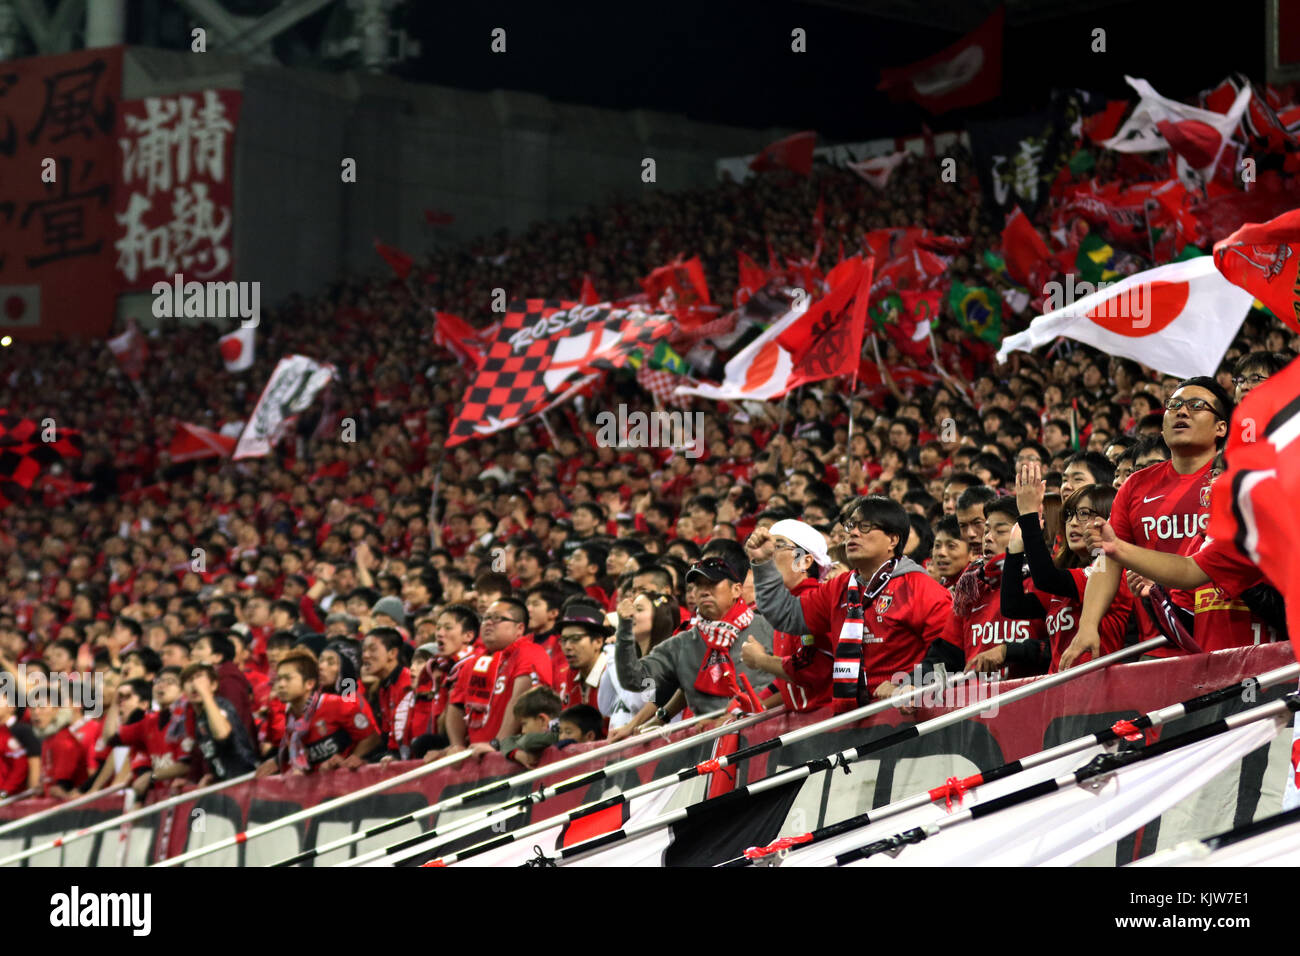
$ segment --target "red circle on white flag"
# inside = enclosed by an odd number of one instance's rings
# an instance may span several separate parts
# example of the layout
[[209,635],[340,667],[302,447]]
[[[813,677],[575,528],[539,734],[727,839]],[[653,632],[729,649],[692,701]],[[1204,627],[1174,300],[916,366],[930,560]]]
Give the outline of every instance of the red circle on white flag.
[[233,363],[239,358],[243,350],[243,345],[241,341],[238,337],[232,337],[221,340],[220,347],[220,352],[224,361],[228,363]]
[[1182,314],[1189,298],[1189,283],[1183,282],[1156,282],[1149,285],[1137,284],[1119,293],[1088,313],[1087,318],[1109,332],[1128,337],[1142,337],[1160,332]]

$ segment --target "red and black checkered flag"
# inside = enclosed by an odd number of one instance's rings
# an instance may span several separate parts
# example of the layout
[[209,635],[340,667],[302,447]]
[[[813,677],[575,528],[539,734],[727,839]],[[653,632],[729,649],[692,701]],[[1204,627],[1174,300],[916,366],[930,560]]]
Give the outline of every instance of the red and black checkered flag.
[[558,403],[570,393],[573,380],[597,370],[622,367],[630,352],[669,334],[674,316],[637,307],[616,308],[608,304],[585,306],[571,302],[531,299],[510,304],[501,325],[463,398],[460,413],[453,424],[447,447],[505,429]]
[[[82,456],[83,442],[80,433],[70,429],[45,429],[35,420],[0,412],[0,509],[24,497],[45,469],[68,458]],[[45,442],[45,436],[53,439]]]

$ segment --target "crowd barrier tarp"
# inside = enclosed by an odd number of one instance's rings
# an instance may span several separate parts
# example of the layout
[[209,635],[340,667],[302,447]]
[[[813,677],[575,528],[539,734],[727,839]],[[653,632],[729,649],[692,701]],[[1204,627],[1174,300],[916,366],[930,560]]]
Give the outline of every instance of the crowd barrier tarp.
[[[939,785],[952,776],[965,777],[1145,713],[1292,662],[1290,644],[1271,644],[1207,654],[1117,665],[910,742],[852,765],[852,772],[817,773],[805,780],[780,831],[783,836],[806,832]],[[259,779],[134,822],[127,862],[136,866],[210,843],[413,768],[413,763],[396,763],[304,777]],[[1083,862],[1086,866],[1125,864],[1183,841],[1222,832],[1278,811],[1290,756],[1290,736],[1284,733],[1148,824]],[[265,865],[521,771],[520,767],[494,754],[399,786],[326,814],[194,861],[197,866]],[[743,785],[789,767],[876,739],[903,723],[930,718],[972,701],[956,698],[951,707],[923,708],[910,718],[894,711],[763,754],[740,765],[738,783]],[[552,817],[598,797],[687,767],[710,757],[711,743],[707,743],[528,808],[508,829]],[[0,837],[0,857],[122,813],[121,795],[98,801]],[[323,867],[418,834],[423,829],[522,795],[522,786],[367,839],[313,861]],[[27,865],[117,865],[121,850],[117,829],[26,860]],[[1294,688],[1282,686],[1195,714],[1147,732],[1147,743],[1163,733],[1178,733],[1281,696]],[[826,711],[776,717],[744,732],[742,744],[754,744],[830,715]],[[35,799],[0,809],[0,823],[52,806],[54,801]],[[446,853],[493,835],[478,830],[442,848]],[[574,774],[562,772],[532,786],[550,785]],[[548,751],[545,763],[574,754]],[[585,770],[601,767],[608,758],[596,758]],[[644,751],[638,747],[615,756],[615,760]]]

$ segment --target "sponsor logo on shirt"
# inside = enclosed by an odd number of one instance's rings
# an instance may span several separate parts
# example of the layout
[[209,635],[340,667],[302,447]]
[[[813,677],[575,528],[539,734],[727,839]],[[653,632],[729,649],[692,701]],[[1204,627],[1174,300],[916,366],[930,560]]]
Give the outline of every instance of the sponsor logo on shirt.
[[1207,528],[1209,520],[1208,513],[1193,514],[1189,513],[1171,515],[1162,515],[1157,517],[1145,516],[1141,518],[1142,529],[1147,539],[1170,540],[1195,537]]

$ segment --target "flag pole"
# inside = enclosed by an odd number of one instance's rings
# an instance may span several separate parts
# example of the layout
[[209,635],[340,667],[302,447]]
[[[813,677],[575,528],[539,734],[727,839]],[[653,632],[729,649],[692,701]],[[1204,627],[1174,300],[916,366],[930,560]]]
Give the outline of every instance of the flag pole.
[[783,838],[764,847],[749,847],[742,856],[717,865],[722,866],[749,866],[780,850],[803,849],[828,839],[840,836],[937,801],[961,800],[963,793],[1101,744],[1116,742],[1130,734],[1165,725],[1180,718],[1247,695],[1256,695],[1264,689],[1295,680],[1300,674],[1300,663],[1293,663],[1166,707],[1151,711],[1131,721],[1119,721],[1109,727],[960,780],[953,779],[940,786],[893,802],[885,806],[797,836]]
[[[900,743],[921,737],[979,714],[988,709],[1014,702],[1068,682],[1088,673],[1104,669],[1114,663],[1172,643],[1168,637],[1160,636],[1121,649],[1078,666],[1043,677],[924,722],[907,725],[866,744],[814,760],[725,794],[594,839],[562,849],[556,861],[566,863],[604,848],[613,843],[633,838],[681,821],[722,798],[731,803],[807,777],[813,773],[847,765]],[[925,695],[934,692],[932,685],[907,691],[857,711],[815,724],[714,761],[692,770],[712,773],[721,768],[841,725],[844,718],[860,719],[893,707],[923,705]],[[955,681],[967,681],[976,676],[975,672],[964,672]],[[679,775],[688,780],[693,774],[683,770]]]
[[325,813],[456,764],[471,756],[471,751],[466,750],[329,800],[280,817],[261,825],[152,864],[155,867],[174,867],[209,854],[236,846],[259,836]]
[[[335,850],[443,811],[455,808],[485,797],[489,797],[619,752],[635,745],[643,745],[648,742],[646,732],[539,767],[508,779],[485,785],[312,849],[273,864],[277,867],[294,866]],[[613,771],[611,767],[566,779],[550,788],[560,793],[603,778]],[[660,732],[664,737],[708,720],[723,716],[725,711],[718,710],[660,727]],[[538,794],[527,794],[517,800],[510,800],[483,809],[474,815],[477,820],[518,805],[530,804],[539,800]],[[656,759],[676,746],[679,742],[648,752]],[[429,832],[418,835],[421,840],[428,838]],[[469,818],[458,818],[457,824]]]
[[1300,699],[1293,694],[1286,698],[1222,719],[1173,737],[1166,737],[1147,747],[1099,755],[1086,765],[1049,780],[1025,787],[973,808],[957,811],[930,824],[872,842],[836,856],[834,865],[841,866],[886,852],[894,853],[909,844],[919,843],[959,824],[982,818],[998,811],[1029,802],[1039,797],[1069,789],[1128,767],[1204,741],[1259,721],[1276,720],[1279,730],[1295,711],[1300,710]]
[[[463,842],[467,831],[504,827],[513,816],[529,811],[533,804],[614,776],[641,765],[739,731],[784,712],[784,704],[771,709],[725,724],[555,785],[506,803],[488,808],[470,817],[456,820],[450,826],[426,832],[381,849],[370,852],[339,864],[346,867],[359,866],[389,857],[395,863],[413,856],[432,851],[453,841]],[[507,837],[474,844],[456,857],[462,859],[557,826],[576,815],[591,811],[593,804],[589,802],[567,814],[551,817],[510,833]],[[624,794],[618,794],[599,801],[601,807],[628,802],[637,788]],[[665,782],[652,789],[660,789],[676,780],[676,774],[658,779]],[[621,749],[621,745],[637,741],[634,736],[614,745],[609,750]],[[553,774],[555,765],[539,769],[540,776]],[[723,712],[714,712],[711,717],[721,716]],[[581,757],[591,758],[596,752]]]

